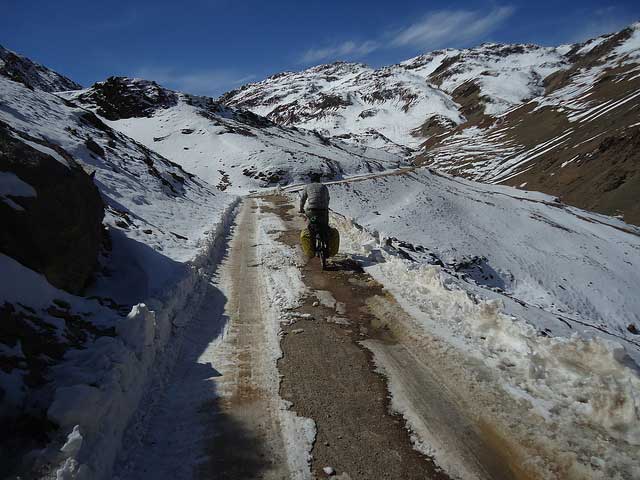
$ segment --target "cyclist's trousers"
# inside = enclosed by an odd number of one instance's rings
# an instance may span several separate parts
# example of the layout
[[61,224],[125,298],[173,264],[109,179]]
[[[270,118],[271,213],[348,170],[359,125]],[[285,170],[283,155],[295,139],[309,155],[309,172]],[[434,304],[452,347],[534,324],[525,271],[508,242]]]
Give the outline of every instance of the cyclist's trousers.
[[323,227],[327,227],[329,223],[329,213],[328,209],[306,209],[305,214],[311,223],[313,217],[316,217],[316,222],[319,226]]

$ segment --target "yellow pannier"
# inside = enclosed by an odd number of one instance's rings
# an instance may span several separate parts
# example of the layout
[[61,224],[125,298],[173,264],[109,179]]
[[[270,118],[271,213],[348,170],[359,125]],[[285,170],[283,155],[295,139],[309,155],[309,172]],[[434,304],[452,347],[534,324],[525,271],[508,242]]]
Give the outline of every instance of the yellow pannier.
[[[310,232],[307,227],[300,232],[300,240],[302,249],[305,255],[310,258],[314,256],[314,249],[313,240]],[[338,230],[332,227],[329,227],[328,252],[329,257],[334,256],[338,253],[340,244],[340,238]]]

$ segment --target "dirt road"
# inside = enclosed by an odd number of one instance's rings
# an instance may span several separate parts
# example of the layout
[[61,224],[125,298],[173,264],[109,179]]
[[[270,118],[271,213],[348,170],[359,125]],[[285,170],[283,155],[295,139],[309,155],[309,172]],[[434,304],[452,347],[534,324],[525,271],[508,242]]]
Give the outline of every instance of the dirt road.
[[[333,262],[331,271],[322,272],[315,258],[304,267],[304,280],[310,292],[300,311],[312,315],[313,320],[303,319],[285,328],[286,335],[282,342],[283,357],[278,364],[282,376],[281,395],[294,403],[296,413],[316,420],[317,438],[313,451],[313,472],[320,477],[324,466],[329,465],[352,478],[447,478],[430,459],[414,450],[403,418],[389,414],[388,385],[391,378],[396,392],[402,392],[404,402],[423,426],[420,433],[446,452],[457,473],[465,478],[492,479],[529,478],[518,467],[518,457],[485,425],[478,425],[467,415],[465,402],[450,391],[436,372],[441,360],[430,359],[424,344],[417,344],[410,330],[411,320],[390,295],[347,256]],[[293,206],[285,197],[272,197],[274,210],[285,222],[287,229],[280,237],[283,243],[295,246],[302,221],[290,213]],[[385,376],[375,371],[383,369]]]
[[[205,303],[178,338],[177,360],[168,381],[158,385],[155,399],[137,426],[137,443],[130,448],[116,474],[119,479],[296,479],[327,478],[327,473],[343,479],[450,479],[430,456],[435,445],[447,471],[465,479],[527,479],[527,475],[518,470],[519,456],[496,433],[467,414],[468,406],[458,393],[449,392],[442,377],[447,368],[430,352],[429,339],[411,331],[411,320],[393,298],[351,259],[344,255],[333,262],[331,270],[322,272],[317,261],[301,264],[296,250],[302,219],[293,213],[293,204],[284,195],[245,200],[238,215],[226,259]],[[394,390],[394,401],[401,401],[420,431],[409,432],[406,418],[392,412],[389,388]],[[309,438],[309,425],[315,426],[315,441]],[[295,298],[287,304],[281,301],[286,294]],[[273,285],[278,284],[283,291],[274,293]]]

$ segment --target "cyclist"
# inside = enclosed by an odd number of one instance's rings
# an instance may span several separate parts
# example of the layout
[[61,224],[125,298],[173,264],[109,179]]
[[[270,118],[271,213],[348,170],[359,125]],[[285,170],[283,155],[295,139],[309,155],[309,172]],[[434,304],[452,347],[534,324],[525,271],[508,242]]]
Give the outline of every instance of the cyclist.
[[312,183],[308,184],[304,187],[300,203],[299,211],[307,216],[307,217],[312,224],[314,220],[323,233],[327,232],[329,220],[329,207],[330,197],[328,188],[320,182],[321,175],[316,174],[311,176]]

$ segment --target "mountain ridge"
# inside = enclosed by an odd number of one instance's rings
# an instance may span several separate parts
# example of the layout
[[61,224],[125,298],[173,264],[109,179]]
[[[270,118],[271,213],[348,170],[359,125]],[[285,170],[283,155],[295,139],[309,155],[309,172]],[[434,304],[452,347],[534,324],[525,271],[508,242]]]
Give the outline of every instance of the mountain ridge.
[[387,152],[350,144],[338,139],[328,139],[318,133],[280,125],[250,111],[233,108],[209,97],[192,95],[167,89],[152,81],[123,77],[111,77],[103,82],[98,82],[88,89],[66,92],[61,95],[69,101],[88,109],[104,119],[109,125],[175,162],[219,189],[241,193],[249,189],[307,181],[313,174],[319,174],[324,180],[339,179],[346,175],[378,171],[406,164],[400,156]]

